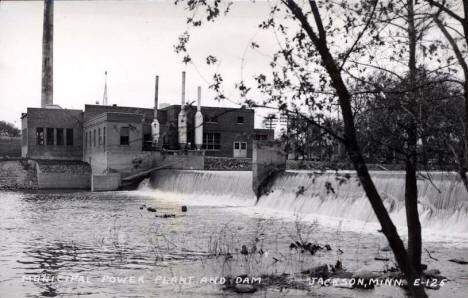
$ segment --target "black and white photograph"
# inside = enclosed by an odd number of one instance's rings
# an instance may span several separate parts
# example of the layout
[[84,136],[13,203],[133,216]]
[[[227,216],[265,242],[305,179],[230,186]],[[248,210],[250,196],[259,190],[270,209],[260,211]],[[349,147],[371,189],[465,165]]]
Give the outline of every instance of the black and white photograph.
[[0,0],[0,298],[47,297],[128,297],[199,298],[218,297],[427,298],[468,298],[468,0]]

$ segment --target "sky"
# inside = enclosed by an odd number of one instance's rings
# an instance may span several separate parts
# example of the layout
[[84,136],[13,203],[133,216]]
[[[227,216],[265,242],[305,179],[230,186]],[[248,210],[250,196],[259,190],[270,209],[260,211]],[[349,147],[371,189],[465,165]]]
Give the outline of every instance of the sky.
[[[89,1],[55,1],[54,14],[54,103],[64,108],[83,109],[85,104],[94,104],[103,100],[104,72],[108,70],[108,104],[153,108],[154,95],[154,76],[159,74],[159,103],[181,104],[181,72],[185,70],[187,74],[186,94],[189,101],[196,100],[196,86],[202,86],[202,106],[236,106],[231,102],[239,102],[238,94],[233,90],[234,83],[242,78],[250,81],[254,74],[267,71],[269,62],[268,53],[252,51],[249,46],[253,39],[264,48],[274,51],[276,45],[270,33],[258,28],[258,24],[268,16],[270,3],[263,1],[236,1],[227,17],[220,18],[217,22],[197,29],[190,29],[191,35],[189,53],[194,60],[194,65],[183,65],[181,55],[175,53],[173,47],[179,35],[188,29],[186,18],[189,14],[182,5],[174,6],[174,1],[126,0],[93,0]],[[41,65],[43,1],[0,1],[0,119],[21,126],[20,117],[27,107],[40,107],[41,95]],[[209,81],[215,70],[223,74],[226,94],[231,101],[219,102],[214,100],[214,94],[208,90]],[[216,66],[208,66],[203,62],[208,54],[214,54],[221,62]],[[261,111],[256,116],[256,127],[261,127]]]

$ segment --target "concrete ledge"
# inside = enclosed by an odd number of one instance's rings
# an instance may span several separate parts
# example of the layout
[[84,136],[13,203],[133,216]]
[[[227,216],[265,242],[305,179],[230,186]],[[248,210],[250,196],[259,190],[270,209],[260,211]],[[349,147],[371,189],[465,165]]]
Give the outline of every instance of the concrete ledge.
[[283,172],[286,168],[287,153],[282,149],[282,144],[274,141],[254,141],[253,146],[252,171],[253,178],[252,182],[253,190],[257,197],[258,198],[268,191],[269,186],[273,181],[277,174]]
[[121,177],[119,173],[111,173],[113,174],[99,175],[92,175],[91,180],[91,189],[93,192],[96,191],[109,191],[118,190],[120,186],[121,181]]
[[81,174],[59,173],[49,173],[37,172],[38,189],[90,189],[90,178],[89,174]]

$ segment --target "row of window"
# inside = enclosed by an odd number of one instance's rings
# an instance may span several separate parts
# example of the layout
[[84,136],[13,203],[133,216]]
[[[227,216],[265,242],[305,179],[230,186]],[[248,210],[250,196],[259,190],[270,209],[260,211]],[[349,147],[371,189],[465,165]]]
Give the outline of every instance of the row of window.
[[85,132],[85,146],[86,148],[99,146],[103,145],[104,147],[106,143],[106,127],[104,127],[101,132],[101,128],[95,129],[94,130]]
[[[103,127],[101,131],[101,128],[94,129],[91,131],[85,132],[85,147],[89,148],[91,147],[102,146],[100,145],[105,146],[106,144],[106,127]],[[129,141],[130,139],[129,135],[130,131],[129,132],[129,127],[121,127],[120,130],[120,145],[129,145]]]
[[62,145],[73,146],[74,144],[74,136],[72,128],[47,128],[37,127],[36,130],[36,140],[37,145],[45,145],[52,146],[50,145],[64,146]]

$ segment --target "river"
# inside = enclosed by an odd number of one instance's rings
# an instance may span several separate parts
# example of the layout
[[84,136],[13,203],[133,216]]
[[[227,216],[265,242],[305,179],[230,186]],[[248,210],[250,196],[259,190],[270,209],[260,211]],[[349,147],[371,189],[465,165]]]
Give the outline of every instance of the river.
[[[281,178],[266,200],[257,202],[250,189],[250,172],[163,171],[150,181],[145,181],[137,191],[105,192],[101,193],[56,191],[16,192],[1,192],[0,235],[0,297],[76,297],[189,297],[234,296],[238,294],[222,290],[223,277],[244,274],[251,276],[294,274],[324,263],[333,264],[339,259],[347,270],[354,271],[364,268],[373,271],[380,271],[393,263],[373,260],[377,256],[392,258],[391,252],[381,250],[387,243],[367,210],[364,201],[348,196],[344,199],[335,184],[332,204],[323,198],[319,203],[312,203],[301,197],[320,197],[319,192],[304,184],[304,173],[293,173]],[[461,210],[452,198],[449,203],[442,204],[429,216],[423,207],[424,248],[423,261],[430,269],[438,268],[450,281],[438,290],[429,290],[430,297],[465,297],[468,290],[468,266],[451,263],[448,258],[467,258],[468,238],[463,229],[466,218],[455,214]],[[301,297],[309,295],[321,297],[405,297],[405,292],[400,288],[384,286],[368,291],[310,285],[307,289],[268,287],[255,292],[254,297]],[[321,250],[313,256],[289,249],[289,245],[299,238],[322,245],[329,244],[332,250]],[[400,207],[396,202],[391,212],[394,219],[398,222]],[[249,251],[249,255],[239,254],[244,244]],[[187,212],[181,212],[181,205],[187,205]],[[149,212],[146,207],[154,207],[157,212]],[[449,224],[443,229],[444,217]],[[317,182],[314,187],[321,187],[322,182]],[[298,193],[297,188],[302,186],[303,190]]]

